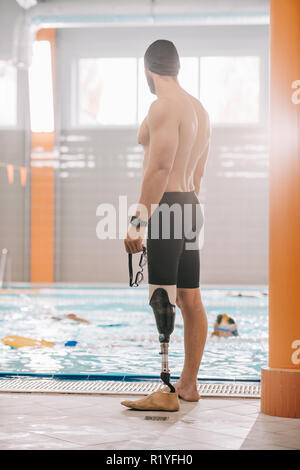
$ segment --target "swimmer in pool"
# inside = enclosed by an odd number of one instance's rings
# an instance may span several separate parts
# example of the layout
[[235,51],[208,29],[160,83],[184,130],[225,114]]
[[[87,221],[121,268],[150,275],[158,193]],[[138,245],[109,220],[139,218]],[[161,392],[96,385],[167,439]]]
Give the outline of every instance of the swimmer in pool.
[[[135,215],[131,218],[125,243],[127,253],[137,253],[143,250],[146,228],[148,228],[147,246],[149,291],[149,303],[152,308],[160,335],[162,355],[167,357],[169,339],[174,327],[176,304],[181,311],[184,322],[185,359],[180,379],[174,386],[178,395],[188,401],[198,401],[200,397],[197,390],[197,376],[207,336],[207,320],[200,293],[199,284],[200,263],[199,254],[199,234],[203,221],[199,199],[200,185],[209,151],[211,130],[208,113],[199,101],[181,87],[177,77],[180,66],[179,56],[175,46],[170,40],[157,40],[148,47],[144,56],[145,74],[151,93],[156,94],[156,100],[151,104],[147,115],[140,126],[138,134],[138,143],[142,145],[144,150],[143,175],[140,196]],[[151,403],[148,408],[147,396],[139,409],[155,409],[155,404]],[[126,406],[133,407],[133,402],[122,402]],[[162,392],[170,392],[167,386]],[[157,401],[161,401],[158,394]]]
[[79,317],[75,314],[71,313],[72,314],[68,314],[63,317],[59,317],[53,316],[51,318],[57,321],[59,321],[63,319],[63,318],[67,318],[72,320],[76,322],[87,323],[87,324],[91,323],[87,320]]
[[225,313],[217,316],[216,321],[214,325],[214,330],[211,335],[211,337],[215,336],[219,337],[238,336],[238,329],[236,324],[233,318],[230,317]]
[[235,297],[242,297],[257,298],[261,298],[262,296],[266,296],[268,295],[267,292],[255,292],[245,291],[241,292],[237,291],[230,291],[225,295]]

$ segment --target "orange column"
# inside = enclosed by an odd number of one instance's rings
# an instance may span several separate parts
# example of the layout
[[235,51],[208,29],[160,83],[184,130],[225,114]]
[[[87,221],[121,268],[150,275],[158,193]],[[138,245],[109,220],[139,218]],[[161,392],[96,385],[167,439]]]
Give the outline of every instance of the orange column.
[[270,208],[269,249],[269,367],[262,368],[262,391],[261,410],[268,415],[300,418],[300,0],[270,0],[270,63],[271,71],[270,94]]
[[[54,132],[32,132],[32,155],[31,178],[31,282],[54,282],[54,226],[55,216],[54,212],[55,194],[55,188],[54,169],[51,163],[55,140]],[[54,61],[55,29],[42,29],[37,32],[36,40],[45,40],[49,41],[51,46],[52,68],[52,79],[54,85]],[[46,164],[42,156],[47,153],[47,160],[50,164]],[[41,152],[41,158],[37,158]],[[39,166],[35,165],[38,163],[42,164]]]

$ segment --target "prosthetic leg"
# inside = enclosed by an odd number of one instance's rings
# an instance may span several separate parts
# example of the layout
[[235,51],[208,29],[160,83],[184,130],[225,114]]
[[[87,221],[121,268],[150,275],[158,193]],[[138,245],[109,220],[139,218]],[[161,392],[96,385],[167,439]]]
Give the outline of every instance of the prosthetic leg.
[[177,392],[170,382],[170,372],[168,368],[168,349],[170,336],[174,330],[175,318],[175,306],[170,303],[167,291],[163,288],[158,288],[153,292],[150,303],[154,313],[159,334],[159,339],[161,348],[162,364],[161,374],[160,377],[164,384],[167,385],[172,393]]
[[171,393],[167,393],[160,390],[151,394],[146,397],[136,401],[124,401],[120,404],[136,410],[151,410],[174,411],[179,411],[179,404],[178,395],[174,387],[170,382],[170,372],[168,368],[168,348],[170,336],[174,329],[175,319],[175,306],[170,303],[167,291],[163,288],[156,288],[150,300],[150,305],[152,308],[154,313],[159,334],[159,339],[161,347],[162,365],[161,378],[164,384],[169,387]]

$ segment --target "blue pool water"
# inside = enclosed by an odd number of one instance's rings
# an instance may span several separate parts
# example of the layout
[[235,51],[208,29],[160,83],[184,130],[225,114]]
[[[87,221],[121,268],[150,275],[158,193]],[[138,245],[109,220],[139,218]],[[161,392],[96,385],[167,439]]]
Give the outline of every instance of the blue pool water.
[[[161,363],[155,320],[147,299],[147,290],[144,286],[133,290],[128,287],[61,287],[41,288],[39,294],[19,293],[15,294],[0,294],[0,338],[13,334],[38,339],[44,339],[55,343],[54,348],[26,348],[14,349],[0,342],[1,356],[0,372],[27,372],[61,374],[86,374],[159,375]],[[258,379],[260,375],[260,368],[267,364],[268,309],[268,297],[264,295],[265,289],[237,288],[202,288],[202,299],[208,315],[209,335],[212,331],[216,316],[221,313],[226,313],[234,318],[238,326],[240,336],[227,338],[208,338],[199,374],[203,378],[229,378]],[[183,323],[179,309],[177,309],[175,330],[171,338],[169,364],[172,375],[180,375],[184,360]],[[90,321],[90,324],[77,323],[64,317],[71,312]],[[78,341],[76,347],[64,347],[66,341]],[[60,321],[52,320],[52,316],[63,317]],[[234,296],[241,291],[248,297]]]

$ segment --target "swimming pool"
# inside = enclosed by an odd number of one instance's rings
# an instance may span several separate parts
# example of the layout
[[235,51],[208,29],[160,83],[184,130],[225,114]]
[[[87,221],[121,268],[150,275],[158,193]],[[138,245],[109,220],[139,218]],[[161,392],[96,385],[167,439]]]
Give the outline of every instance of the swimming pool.
[[[155,320],[147,299],[147,290],[144,286],[133,290],[128,287],[77,287],[58,286],[49,288],[41,288],[38,293],[14,293],[9,292],[0,294],[0,338],[13,334],[38,339],[44,339],[55,343],[54,348],[24,348],[14,349],[0,342],[1,356],[1,365],[0,372],[24,372],[60,374],[143,375],[159,376],[161,363]],[[240,337],[218,338],[208,338],[199,374],[200,378],[256,379],[260,378],[260,368],[267,364],[268,313],[268,298],[264,294],[266,288],[254,288],[211,287],[202,289],[202,297],[208,316],[209,335],[212,331],[215,318],[220,313],[226,313],[235,319],[239,330]],[[173,376],[180,375],[183,363],[183,322],[179,309],[177,309],[175,330],[171,338],[169,364]],[[70,312],[90,321],[89,324],[77,323],[65,317]],[[78,341],[74,348],[63,346],[68,341]],[[241,291],[250,297],[235,296]],[[53,320],[53,316],[63,318],[59,321]]]

